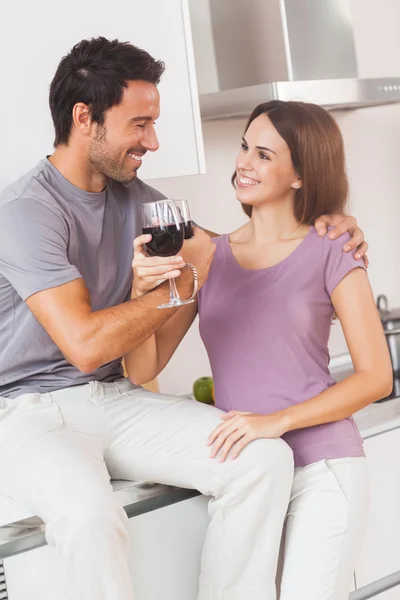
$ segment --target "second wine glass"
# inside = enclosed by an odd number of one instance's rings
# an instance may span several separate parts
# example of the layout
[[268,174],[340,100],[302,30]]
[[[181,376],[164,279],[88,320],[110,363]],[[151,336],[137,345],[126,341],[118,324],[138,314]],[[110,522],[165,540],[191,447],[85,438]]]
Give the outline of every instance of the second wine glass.
[[194,233],[193,232],[193,223],[191,219],[190,211],[188,203],[186,200],[174,200],[180,215],[181,219],[184,224],[185,239],[189,239],[193,237]]

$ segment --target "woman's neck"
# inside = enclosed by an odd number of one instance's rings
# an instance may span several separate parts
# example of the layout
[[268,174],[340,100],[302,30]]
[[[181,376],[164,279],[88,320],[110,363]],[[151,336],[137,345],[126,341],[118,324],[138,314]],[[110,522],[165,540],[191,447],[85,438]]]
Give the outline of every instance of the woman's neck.
[[252,215],[248,227],[248,233],[253,243],[258,244],[273,243],[278,241],[302,237],[308,232],[309,227],[298,222],[294,214],[292,206],[286,206],[281,204],[275,205],[271,204],[260,207],[253,207]]

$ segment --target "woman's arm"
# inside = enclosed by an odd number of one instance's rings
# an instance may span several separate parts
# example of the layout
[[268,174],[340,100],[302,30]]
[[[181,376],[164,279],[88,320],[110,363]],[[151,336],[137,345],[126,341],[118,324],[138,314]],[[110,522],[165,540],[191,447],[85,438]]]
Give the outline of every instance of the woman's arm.
[[[134,240],[134,259],[132,264],[134,275],[132,289],[132,298],[137,298],[146,294],[159,285],[159,280],[180,277],[186,279],[188,274],[193,281],[193,276],[191,270],[185,267],[185,261],[194,264],[197,269],[199,290],[205,282],[215,251],[215,246],[207,234],[198,228],[194,226],[194,236],[185,242],[182,252],[184,258],[178,257],[163,258],[159,257],[148,257],[145,251],[145,244],[151,240],[151,236],[147,235],[140,236]],[[155,378],[165,367],[196,317],[197,311],[197,300],[191,304],[186,305],[178,309],[168,309],[172,315],[166,323],[166,327],[161,327],[150,337],[124,357],[127,374],[134,384],[144,384]]]
[[166,366],[196,317],[197,311],[197,301],[191,304],[181,307],[177,311],[161,328],[141,345],[130,352],[125,357],[125,365],[128,376],[133,383],[139,385],[147,383],[156,377]]
[[300,404],[281,411],[285,431],[287,431],[340,420],[349,416],[371,403],[388,395],[392,389],[392,368],[388,349],[370,285],[365,271],[361,269],[354,269],[342,280],[333,292],[331,298],[337,315],[341,323],[354,367],[354,374],[313,398]]
[[348,417],[369,404],[388,395],[392,389],[392,368],[387,345],[368,279],[364,270],[357,268],[348,273],[333,291],[331,296],[332,302],[343,329],[354,367],[355,373],[311,399],[269,415],[258,415],[237,411],[232,411],[223,417],[224,421],[213,431],[208,440],[208,444],[213,446],[211,456],[215,456],[219,453],[220,461],[224,461],[232,449],[231,458],[235,458],[247,444],[256,439],[280,437],[289,431],[337,421]]

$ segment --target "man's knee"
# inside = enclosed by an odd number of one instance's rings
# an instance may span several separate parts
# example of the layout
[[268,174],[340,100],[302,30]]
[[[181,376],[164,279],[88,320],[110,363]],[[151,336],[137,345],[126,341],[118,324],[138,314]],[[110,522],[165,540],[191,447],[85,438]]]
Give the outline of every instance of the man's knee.
[[274,439],[259,439],[252,442],[243,450],[242,455],[243,469],[250,468],[256,470],[261,476],[265,475],[274,476],[284,479],[292,480],[294,472],[294,462],[292,450],[281,438]]
[[122,544],[127,547],[129,543],[129,536],[127,530],[127,516],[124,510],[113,497],[113,492],[91,496],[87,496],[75,501],[69,510],[59,519],[53,523],[46,524],[46,536],[48,543],[52,545],[79,544],[87,545],[107,543],[117,540]]

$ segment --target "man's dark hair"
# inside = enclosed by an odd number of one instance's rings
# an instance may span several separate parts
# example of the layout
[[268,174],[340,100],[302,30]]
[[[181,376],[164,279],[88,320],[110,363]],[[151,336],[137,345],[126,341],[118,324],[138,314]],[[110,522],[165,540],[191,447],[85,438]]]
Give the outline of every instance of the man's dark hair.
[[49,98],[50,108],[55,130],[55,138],[54,145],[67,144],[70,136],[72,121],[72,110],[74,105],[79,102],[83,102],[90,107],[92,119],[101,125],[104,123],[104,115],[107,110],[121,102],[124,90],[131,80],[141,80],[157,85],[165,68],[164,63],[156,60],[145,51],[129,43],[99,37],[93,39],[83,40],[75,45],[69,53],[61,60],[51,84]]

